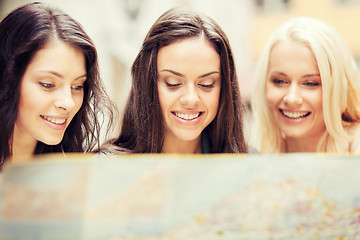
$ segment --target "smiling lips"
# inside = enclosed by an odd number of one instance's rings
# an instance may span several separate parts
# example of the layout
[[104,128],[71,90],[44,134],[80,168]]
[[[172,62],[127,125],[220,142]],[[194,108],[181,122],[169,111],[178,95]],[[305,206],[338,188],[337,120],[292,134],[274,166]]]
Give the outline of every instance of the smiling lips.
[[182,113],[172,112],[174,115],[181,119],[190,121],[195,119],[199,117],[202,113],[203,112],[200,112],[192,114],[188,114]]
[[65,123],[66,121],[66,119],[62,119],[54,118],[43,115],[41,115],[42,118],[54,124],[56,124],[60,125]]
[[286,117],[293,119],[299,119],[304,118],[310,115],[312,113],[310,112],[293,112],[282,110],[280,108],[280,112]]

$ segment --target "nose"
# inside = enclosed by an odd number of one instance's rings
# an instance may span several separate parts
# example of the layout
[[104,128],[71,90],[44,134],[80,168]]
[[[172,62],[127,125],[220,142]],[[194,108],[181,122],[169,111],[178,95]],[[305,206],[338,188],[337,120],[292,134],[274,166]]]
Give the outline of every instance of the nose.
[[55,105],[56,107],[64,110],[69,111],[73,108],[75,104],[73,98],[72,94],[71,87],[65,87],[61,89],[60,88],[56,97]]
[[288,90],[284,96],[283,99],[284,103],[290,105],[298,105],[302,104],[303,100],[301,93],[301,91],[297,85],[296,84],[292,84],[288,89]]
[[185,87],[180,99],[180,104],[185,107],[189,108],[193,108],[197,106],[200,100],[200,99],[196,90],[195,86],[190,86],[186,88]]

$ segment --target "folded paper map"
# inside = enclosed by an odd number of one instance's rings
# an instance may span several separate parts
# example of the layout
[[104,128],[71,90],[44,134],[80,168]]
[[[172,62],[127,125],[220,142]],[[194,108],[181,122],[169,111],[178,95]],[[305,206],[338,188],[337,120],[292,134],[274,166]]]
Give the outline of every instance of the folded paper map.
[[155,240],[228,240],[289,239],[296,240],[323,239],[329,240],[360,239],[360,156],[316,154],[281,154],[265,155],[227,154],[205,155],[125,154],[116,156],[73,154],[65,158],[61,155],[45,155],[29,163],[6,165],[0,176],[0,240],[7,240]]

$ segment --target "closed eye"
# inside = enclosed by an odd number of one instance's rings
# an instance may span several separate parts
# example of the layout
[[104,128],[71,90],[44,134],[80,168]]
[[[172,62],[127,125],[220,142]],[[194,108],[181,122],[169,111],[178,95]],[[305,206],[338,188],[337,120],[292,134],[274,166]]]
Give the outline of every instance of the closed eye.
[[209,89],[214,87],[214,84],[199,84],[200,87],[209,88]]
[[170,88],[175,88],[181,86],[181,83],[172,84],[167,82],[166,81],[166,86]]

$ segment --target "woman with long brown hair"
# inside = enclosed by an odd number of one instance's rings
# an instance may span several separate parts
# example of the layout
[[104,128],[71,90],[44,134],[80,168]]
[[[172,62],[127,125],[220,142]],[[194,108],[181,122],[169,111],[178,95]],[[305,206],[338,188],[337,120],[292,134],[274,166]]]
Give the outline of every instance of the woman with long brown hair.
[[39,2],[35,2],[19,7],[7,15],[0,23],[0,149],[1,153],[0,168],[7,159],[29,159],[35,154],[61,152],[89,152],[100,145],[100,129],[103,122],[99,120],[104,116],[107,108],[111,123],[114,106],[105,92],[99,74],[97,54],[94,44],[78,22],[58,9],[51,8]]
[[247,153],[247,146],[244,139],[242,119],[242,105],[232,51],[228,39],[218,24],[208,17],[182,8],[175,8],[167,11],[155,22],[146,36],[141,49],[132,66],[132,86],[123,117],[121,132],[118,138],[105,145],[105,151],[117,153],[121,152],[138,153]]

